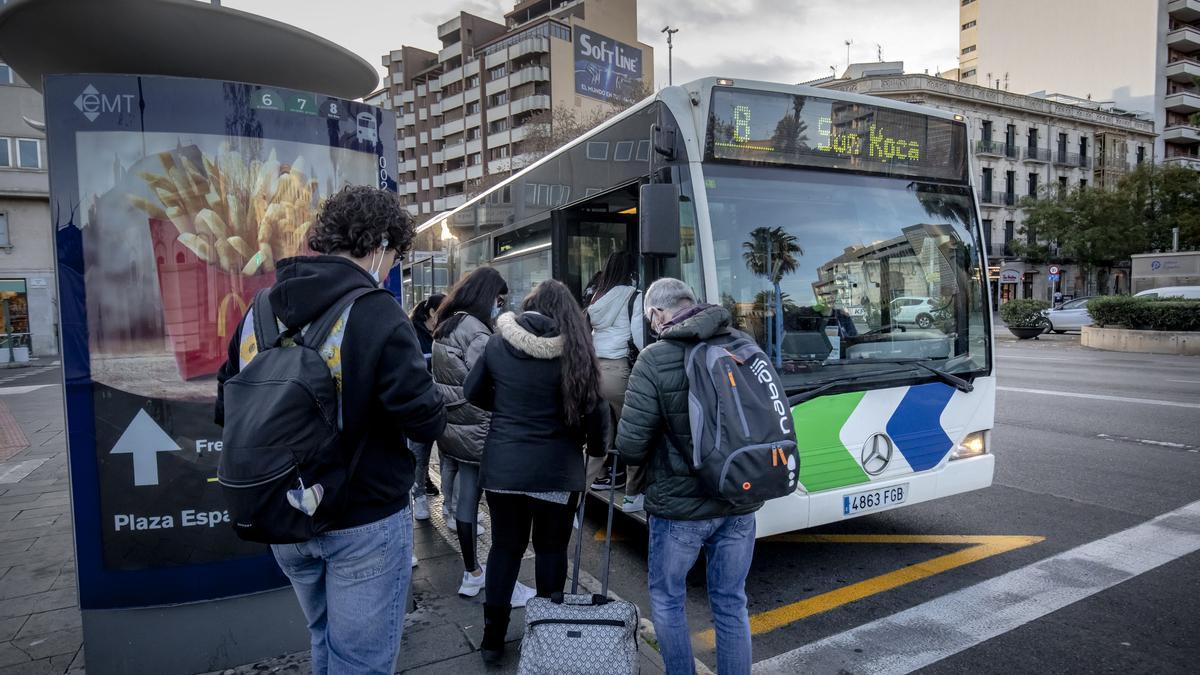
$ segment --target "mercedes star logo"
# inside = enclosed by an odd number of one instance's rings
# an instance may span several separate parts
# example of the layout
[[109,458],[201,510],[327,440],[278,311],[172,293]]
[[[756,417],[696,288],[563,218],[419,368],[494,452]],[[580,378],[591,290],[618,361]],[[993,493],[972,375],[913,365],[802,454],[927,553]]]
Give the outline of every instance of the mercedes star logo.
[[863,469],[870,475],[878,475],[889,465],[894,449],[893,443],[885,433],[876,433],[869,437],[863,447],[861,456]]

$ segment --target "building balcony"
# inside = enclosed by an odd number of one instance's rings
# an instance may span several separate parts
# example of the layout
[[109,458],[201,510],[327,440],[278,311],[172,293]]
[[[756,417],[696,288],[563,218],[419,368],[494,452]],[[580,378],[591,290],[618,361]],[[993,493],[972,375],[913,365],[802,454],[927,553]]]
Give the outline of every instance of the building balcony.
[[1011,242],[1005,244],[993,243],[988,246],[988,257],[991,259],[997,259],[1013,257],[1013,252],[1011,246]]
[[403,148],[408,149],[415,149],[417,145],[417,138],[414,136],[406,136],[403,141]]
[[543,94],[534,94],[536,95],[527,96],[512,102],[511,109],[513,115],[535,110],[548,110],[551,106],[551,100],[549,95]]
[[1169,156],[1163,159],[1163,164],[1168,165],[1181,166],[1197,170],[1200,170],[1200,156],[1188,155],[1177,155],[1173,156]]
[[420,145],[426,145],[429,141],[428,136],[428,132],[424,131],[420,131],[418,137]]
[[1091,156],[1083,155],[1078,155],[1078,163],[1075,165],[1082,169],[1091,169],[1093,166],[1093,160]]
[[484,172],[484,168],[482,164],[478,164],[467,167],[467,180],[476,180],[482,178]]
[[420,215],[419,205],[416,203],[405,205],[406,210],[414,217]]
[[464,64],[463,69],[464,76],[468,77],[479,74],[481,69],[480,67],[481,63],[477,58]]
[[422,191],[426,191],[430,190],[430,178],[421,178],[420,181],[420,188]]
[[418,119],[421,121],[426,121],[429,116],[429,112],[427,108],[419,108],[417,111]]
[[1176,145],[1193,144],[1200,143],[1200,130],[1196,127],[1188,125],[1167,126],[1162,133],[1163,142]]
[[527,123],[512,130],[511,137],[512,142],[518,142],[524,140],[532,133],[536,132],[539,125],[530,123]]
[[1109,159],[1107,158],[1096,163],[1096,169],[1100,171],[1106,171],[1122,173],[1128,172],[1130,168],[1130,163],[1126,160],[1122,158]]
[[428,154],[424,154],[419,156],[419,166],[422,168],[428,168],[430,164],[430,158]]
[[1167,33],[1166,41],[1169,48],[1182,53],[1192,53],[1200,50],[1200,30],[1189,26],[1185,26]]
[[416,121],[416,117],[415,113],[408,113],[398,117],[404,127],[415,126]]
[[431,140],[442,140],[444,137],[444,133],[441,127],[437,126],[432,128],[430,132],[430,136]]
[[537,161],[540,157],[535,153],[527,152],[515,155],[512,159],[512,165],[514,169],[522,169],[531,165]]
[[449,85],[458,82],[462,80],[463,72],[463,67],[460,66],[446,71],[439,76],[439,84],[442,89]]
[[428,89],[426,84],[419,84],[416,88],[416,95],[420,97],[427,96]]
[[486,109],[486,117],[489,123],[494,122],[501,119],[506,118],[510,115],[510,107],[508,103],[499,105]]
[[432,209],[436,212],[442,211],[446,209],[445,202],[445,198],[438,198],[433,200]]
[[442,126],[443,133],[448,137],[461,132],[465,129],[465,120],[460,118],[460,119],[445,122]]
[[1056,151],[1053,155],[1053,162],[1056,166],[1071,167],[1078,167],[1078,155],[1064,151]]
[[454,195],[450,195],[445,198],[445,209],[451,209],[456,208],[466,203],[467,199],[465,194],[461,193]]
[[507,145],[511,142],[510,132],[507,130],[494,133],[487,136],[487,147],[490,149],[502,146]]
[[434,103],[430,104],[429,109],[431,115],[435,116],[441,116],[443,113],[443,108],[442,103],[439,101]]
[[1169,0],[1167,7],[1168,14],[1175,19],[1186,22],[1193,22],[1200,18],[1200,0]]
[[415,90],[409,89],[402,92],[400,98],[400,103],[410,103],[415,102],[416,94]]
[[509,48],[509,54],[510,58],[515,59],[528,54],[539,53],[548,53],[550,50],[550,45],[549,38],[540,36],[533,36],[521,41]]
[[464,104],[464,93],[459,93],[451,96],[444,97],[442,101],[442,107],[443,113],[459,108]]
[[432,184],[434,188],[444,188],[445,184],[445,176],[439,173],[439,174],[433,176],[432,180]]
[[507,62],[508,57],[506,48],[486,55],[484,60],[485,68],[490,69],[494,68],[499,65]]
[[1025,148],[1023,160],[1027,162],[1047,163],[1051,163],[1051,151],[1047,148]]
[[478,138],[467,141],[465,145],[466,153],[469,154],[474,154],[482,151],[482,140]]
[[443,39],[452,35],[461,29],[461,14],[458,14],[452,19],[442,24],[437,27],[437,32],[439,39]]
[[452,185],[461,183],[466,180],[466,167],[455,169],[443,173],[444,178],[447,185]]
[[447,161],[459,158],[465,156],[465,143],[459,142],[452,145],[446,145],[443,149],[444,157]]
[[437,91],[441,89],[441,82],[439,77],[432,77],[427,80],[428,90],[431,91]]
[[1169,80],[1179,83],[1188,84],[1194,82],[1196,78],[1200,77],[1200,61],[1189,59],[1179,59],[1166,65],[1164,69],[1164,73]]
[[416,194],[418,190],[418,183],[415,181],[410,181],[403,183],[403,192],[406,194]]
[[542,66],[525,67],[509,76],[511,86],[515,87],[525,83],[550,80],[550,68]]
[[979,191],[979,199],[981,204],[1000,206],[1015,206],[1017,199],[1015,193],[1011,193],[992,191]]
[[444,48],[438,52],[438,58],[439,62],[445,62],[457,57],[462,57],[462,43],[461,40]]
[[401,171],[406,172],[411,172],[416,171],[417,167],[417,161],[416,158],[405,161],[401,166]]
[[1189,114],[1200,111],[1200,93],[1189,91],[1183,91],[1171,94],[1168,94],[1165,98],[1165,106],[1167,111],[1183,114]]
[[509,76],[504,76],[487,82],[484,88],[486,94],[490,96],[506,90],[510,87],[510,80]]
[[489,174],[496,174],[506,172],[510,170],[511,166],[510,158],[505,157],[491,160],[487,163],[487,170]]
[[473,128],[481,126],[481,118],[479,113],[473,113],[475,114],[470,114],[465,117],[465,124],[466,128]]
[[984,140],[980,140],[976,142],[976,154],[983,156],[993,156],[1000,157],[1005,155],[1005,145],[1000,142]]
[[444,151],[439,150],[432,153],[432,160],[433,164],[438,165],[442,164],[445,160],[445,156]]

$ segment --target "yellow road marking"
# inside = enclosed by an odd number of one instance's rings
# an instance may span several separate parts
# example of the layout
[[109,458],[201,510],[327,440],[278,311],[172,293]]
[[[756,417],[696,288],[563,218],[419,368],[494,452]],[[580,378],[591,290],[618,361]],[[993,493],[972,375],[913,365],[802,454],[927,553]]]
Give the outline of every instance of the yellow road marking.
[[[974,544],[968,548],[912,565],[847,586],[751,616],[750,621],[752,635],[766,633],[811,616],[983,559],[1044,541],[1045,537],[1037,536],[973,535],[852,535],[793,534],[772,537],[764,541],[775,543],[845,543],[854,544],[877,543],[910,544]],[[695,642],[709,649],[715,647],[715,634],[712,628],[698,633],[694,637]]]

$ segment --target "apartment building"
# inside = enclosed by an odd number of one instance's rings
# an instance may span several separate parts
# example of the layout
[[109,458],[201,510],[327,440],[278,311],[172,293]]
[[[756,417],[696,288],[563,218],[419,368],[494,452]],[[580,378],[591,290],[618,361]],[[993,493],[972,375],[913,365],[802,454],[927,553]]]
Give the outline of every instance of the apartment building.
[[54,233],[50,210],[42,97],[5,64],[0,64],[0,362],[56,355],[58,350],[58,327],[53,239]]
[[1145,0],[1097,3],[1093,0],[960,0],[960,35],[959,80],[1021,93],[1055,91],[1090,100],[1112,102],[1117,108],[1141,113],[1153,120],[1159,133],[1154,154],[1158,161],[1200,168],[1200,89],[1200,0]]
[[437,27],[441,49],[434,51],[406,45],[385,55],[387,99],[397,112],[399,159],[399,191],[408,209],[421,220],[463,204],[472,191],[535,160],[531,140],[555,109],[567,108],[581,119],[589,119],[596,111],[626,105],[634,94],[653,90],[653,48],[637,40],[637,0],[520,0],[499,22],[462,11]]
[[[1135,115],[1088,101],[1059,95],[1033,97],[921,74],[904,74],[902,64],[892,72],[814,81],[816,86],[895,99],[954,112],[966,117],[984,235],[1000,300],[1031,297],[1046,299],[1052,291],[1044,265],[1025,263],[1014,256],[1013,243],[1024,231],[1023,197],[1045,198],[1061,189],[1112,184],[1136,165],[1153,161],[1154,124]],[[1087,291],[1078,269],[1066,266],[1059,289],[1070,295]],[[1112,290],[1128,290],[1128,275],[1114,275]],[[847,74],[862,72],[851,67]]]

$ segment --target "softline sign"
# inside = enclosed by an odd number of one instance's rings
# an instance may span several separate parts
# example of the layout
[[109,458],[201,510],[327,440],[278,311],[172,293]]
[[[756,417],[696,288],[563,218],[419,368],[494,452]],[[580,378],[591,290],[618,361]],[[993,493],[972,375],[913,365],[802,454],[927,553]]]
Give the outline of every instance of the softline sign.
[[642,83],[642,53],[640,49],[587,30],[576,28],[574,37],[575,57],[575,90],[577,94],[604,101],[625,104],[636,102]]

